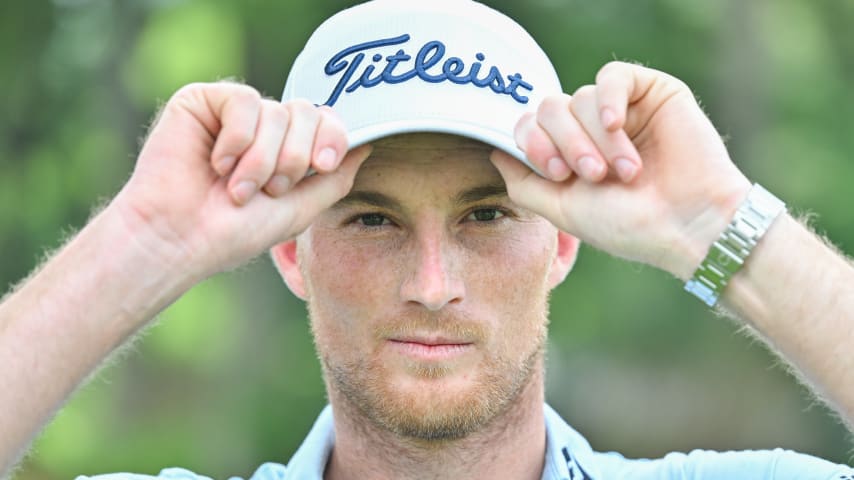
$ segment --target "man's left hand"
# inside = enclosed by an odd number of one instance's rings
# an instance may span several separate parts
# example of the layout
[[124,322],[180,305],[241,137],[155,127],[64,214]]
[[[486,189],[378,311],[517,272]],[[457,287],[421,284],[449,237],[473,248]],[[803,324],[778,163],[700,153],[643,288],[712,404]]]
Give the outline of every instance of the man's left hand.
[[491,159],[505,179],[511,199],[545,217],[557,227],[613,255],[650,264],[670,272],[683,280],[689,278],[750,189],[750,182],[731,161],[721,138],[684,83],[668,74],[641,66],[613,61],[598,71],[595,85],[582,86],[572,95],[552,96],[543,101],[536,114],[525,115],[516,126],[516,141],[534,166],[549,178],[543,178],[504,152],[495,150]]

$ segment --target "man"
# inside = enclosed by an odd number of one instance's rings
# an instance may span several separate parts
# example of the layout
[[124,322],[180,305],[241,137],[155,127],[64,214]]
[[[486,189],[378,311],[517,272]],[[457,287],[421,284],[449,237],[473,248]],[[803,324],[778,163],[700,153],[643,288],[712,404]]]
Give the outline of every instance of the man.
[[[768,338],[849,421],[854,417],[854,371],[850,354],[854,269],[787,214],[775,197],[752,185],[729,160],[725,147],[684,84],[667,74],[622,62],[605,65],[593,84],[565,96],[547,58],[521,27],[496,12],[468,0],[426,2],[377,0],[337,14],[317,30],[292,69],[282,103],[263,99],[250,87],[231,84],[191,85],[178,91],[164,108],[139,157],[133,176],[112,202],[56,256],[0,306],[0,374],[0,443],[3,469],[7,469],[54,410],[100,361],[162,309],[205,277],[240,264],[268,249],[290,290],[306,301],[331,403],[288,465],[264,464],[254,478],[494,478],[523,479],[700,478],[851,478],[851,468],[786,451],[673,454],[650,462],[593,452],[584,439],[543,403],[543,361],[548,293],[571,271],[580,239],[615,255],[654,265],[680,278],[710,305],[718,301]],[[161,477],[197,478],[185,470],[163,470]],[[113,256],[102,256],[104,244],[114,245]],[[121,473],[107,478],[141,478]]]

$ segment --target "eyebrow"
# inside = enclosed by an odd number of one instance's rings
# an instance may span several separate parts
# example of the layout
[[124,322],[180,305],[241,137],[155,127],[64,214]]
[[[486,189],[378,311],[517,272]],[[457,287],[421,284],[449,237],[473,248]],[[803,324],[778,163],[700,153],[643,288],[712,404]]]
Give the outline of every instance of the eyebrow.
[[459,193],[454,197],[454,203],[458,205],[463,205],[473,203],[487,199],[499,197],[507,197],[508,195],[506,187],[503,183],[493,183],[472,188]]
[[368,205],[388,209],[392,209],[399,205],[398,201],[392,197],[375,191],[353,191],[333,205],[332,208],[339,208],[354,205]]
[[[401,202],[391,196],[376,191],[366,190],[353,191],[333,205],[333,209],[356,205],[367,205],[385,209],[400,209]],[[463,191],[454,196],[453,203],[459,206],[472,203],[492,198],[508,197],[506,186],[502,183],[493,183],[474,187]]]

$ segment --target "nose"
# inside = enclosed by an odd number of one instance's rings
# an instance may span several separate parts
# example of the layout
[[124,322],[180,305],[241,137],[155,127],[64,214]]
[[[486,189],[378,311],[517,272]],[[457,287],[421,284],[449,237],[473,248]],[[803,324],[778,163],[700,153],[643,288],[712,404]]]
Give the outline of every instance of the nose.
[[415,251],[411,258],[411,262],[401,287],[401,296],[404,301],[417,303],[422,305],[431,311],[437,311],[449,304],[461,302],[465,295],[465,284],[458,271],[460,265],[459,253],[447,234],[439,228],[431,228],[429,232],[424,232],[416,235],[413,247]]

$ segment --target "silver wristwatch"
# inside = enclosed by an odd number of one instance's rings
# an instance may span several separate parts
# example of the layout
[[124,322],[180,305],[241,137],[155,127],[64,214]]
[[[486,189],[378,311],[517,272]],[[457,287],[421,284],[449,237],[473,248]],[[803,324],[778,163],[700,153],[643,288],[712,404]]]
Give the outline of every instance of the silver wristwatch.
[[758,184],[754,184],[747,197],[736,212],[732,220],[718,239],[712,244],[707,255],[692,277],[685,285],[685,289],[698,297],[710,307],[715,305],[721,293],[733,275],[740,269],[755,246],[773,222],[786,208],[783,202]]

